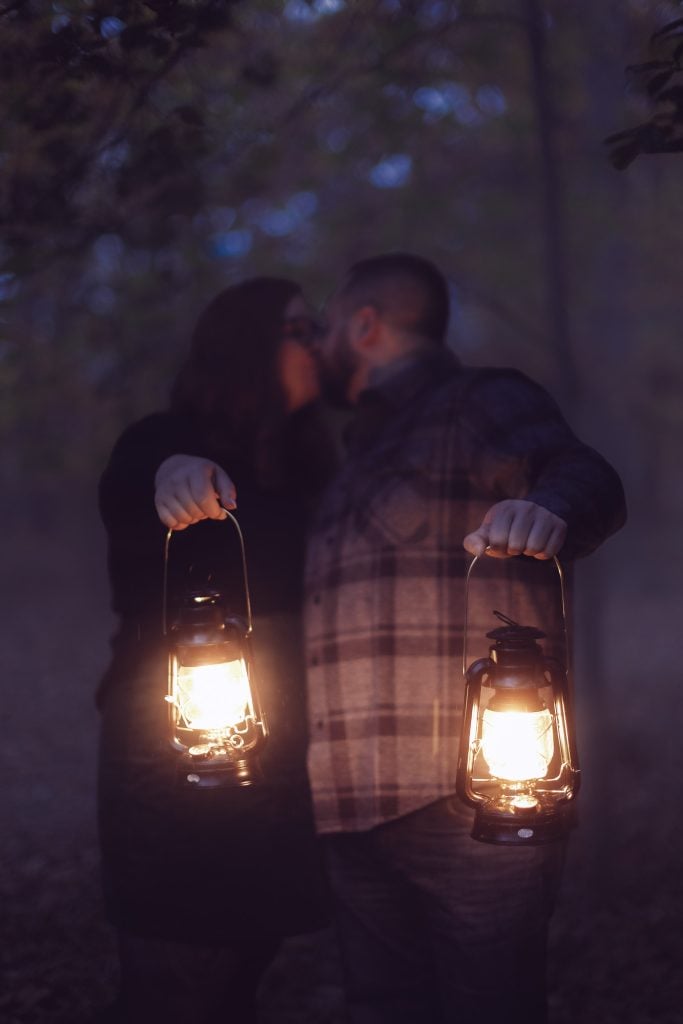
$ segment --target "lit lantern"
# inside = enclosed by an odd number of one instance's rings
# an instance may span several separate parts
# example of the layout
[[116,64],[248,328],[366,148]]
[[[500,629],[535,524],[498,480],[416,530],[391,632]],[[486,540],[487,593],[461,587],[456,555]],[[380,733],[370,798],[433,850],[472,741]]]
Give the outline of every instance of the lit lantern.
[[[533,845],[549,842],[563,836],[572,824],[574,799],[578,793],[580,774],[569,710],[569,688],[566,670],[555,660],[546,658],[538,641],[546,635],[536,628],[523,626],[496,612],[505,625],[486,634],[493,641],[487,658],[478,660],[466,670],[465,706],[456,787],[460,799],[476,809],[472,838],[491,843]],[[562,589],[563,616],[565,609],[562,569],[555,559]]]
[[178,752],[185,780],[190,784],[203,788],[225,785],[250,786],[259,775],[257,757],[267,734],[265,719],[260,706],[253,674],[250,641],[252,630],[251,612],[242,535],[235,517],[227,513],[238,532],[241,547],[246,609],[246,619],[229,613],[220,591],[208,588],[188,594],[168,630],[166,606],[168,553],[172,531],[167,533],[164,568],[164,633],[170,637],[168,694],[170,737],[172,747]]

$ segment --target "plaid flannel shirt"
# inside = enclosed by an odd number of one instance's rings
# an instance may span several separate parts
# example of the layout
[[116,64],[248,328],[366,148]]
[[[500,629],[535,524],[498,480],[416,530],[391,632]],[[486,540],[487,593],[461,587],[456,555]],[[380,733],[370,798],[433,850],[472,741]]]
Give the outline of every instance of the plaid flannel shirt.
[[[400,366],[386,381],[362,394],[348,437],[348,459],[323,496],[308,542],[305,618],[310,740],[308,764],[319,832],[364,830],[417,809],[454,791],[463,698],[462,658],[466,571],[470,560],[462,546],[464,535],[478,527],[490,504],[508,497],[525,498],[552,510],[569,524],[562,559],[587,553],[622,525],[625,518],[623,492],[618,477],[600,455],[577,440],[547,392],[515,370],[464,370],[448,350],[439,350]],[[468,612],[468,661],[487,654],[486,632],[498,625],[491,612],[498,608],[523,623],[544,627],[555,644],[559,628],[559,588],[552,561],[481,559],[482,578],[472,582]]]

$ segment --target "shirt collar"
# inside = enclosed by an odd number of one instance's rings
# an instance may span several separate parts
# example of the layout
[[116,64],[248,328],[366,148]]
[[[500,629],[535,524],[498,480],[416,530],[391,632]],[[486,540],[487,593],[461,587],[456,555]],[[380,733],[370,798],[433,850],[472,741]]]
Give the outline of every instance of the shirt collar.
[[362,451],[374,442],[389,422],[404,408],[410,404],[424,391],[431,388],[456,373],[460,365],[455,355],[448,349],[435,347],[434,349],[412,354],[373,371],[369,386],[361,392],[355,407],[354,414],[344,431],[344,441],[349,452]]
[[375,368],[370,376],[368,388],[361,393],[360,401],[364,403],[371,394],[381,397],[383,404],[391,408],[397,409],[406,405],[422,391],[448,376],[458,369],[461,363],[450,349],[435,346],[434,348],[413,353],[394,361],[386,366]]

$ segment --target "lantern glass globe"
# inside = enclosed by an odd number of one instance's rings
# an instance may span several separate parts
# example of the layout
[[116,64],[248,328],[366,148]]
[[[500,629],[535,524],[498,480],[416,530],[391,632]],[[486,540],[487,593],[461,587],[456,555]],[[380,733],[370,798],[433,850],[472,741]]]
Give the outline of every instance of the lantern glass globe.
[[522,782],[545,778],[554,751],[552,716],[547,707],[535,712],[507,710],[499,711],[487,707],[482,716],[481,750],[492,777],[508,782]]

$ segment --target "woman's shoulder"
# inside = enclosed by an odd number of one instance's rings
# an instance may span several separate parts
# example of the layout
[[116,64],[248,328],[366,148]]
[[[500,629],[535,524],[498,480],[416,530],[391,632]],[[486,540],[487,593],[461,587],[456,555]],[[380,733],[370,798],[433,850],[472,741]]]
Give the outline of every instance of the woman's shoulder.
[[114,446],[114,450],[133,445],[177,435],[188,428],[179,416],[171,411],[166,410],[151,413],[128,425],[121,433]]
[[127,426],[116,440],[111,453],[110,462],[122,459],[137,461],[151,455],[164,458],[176,453],[201,454],[199,450],[202,446],[201,432],[189,417],[169,410],[151,413]]
[[196,429],[189,420],[172,412],[158,412],[146,416],[126,427],[115,443],[99,482],[100,507],[103,515],[136,495],[148,500],[156,471],[163,461],[174,454],[201,454],[201,443]]

